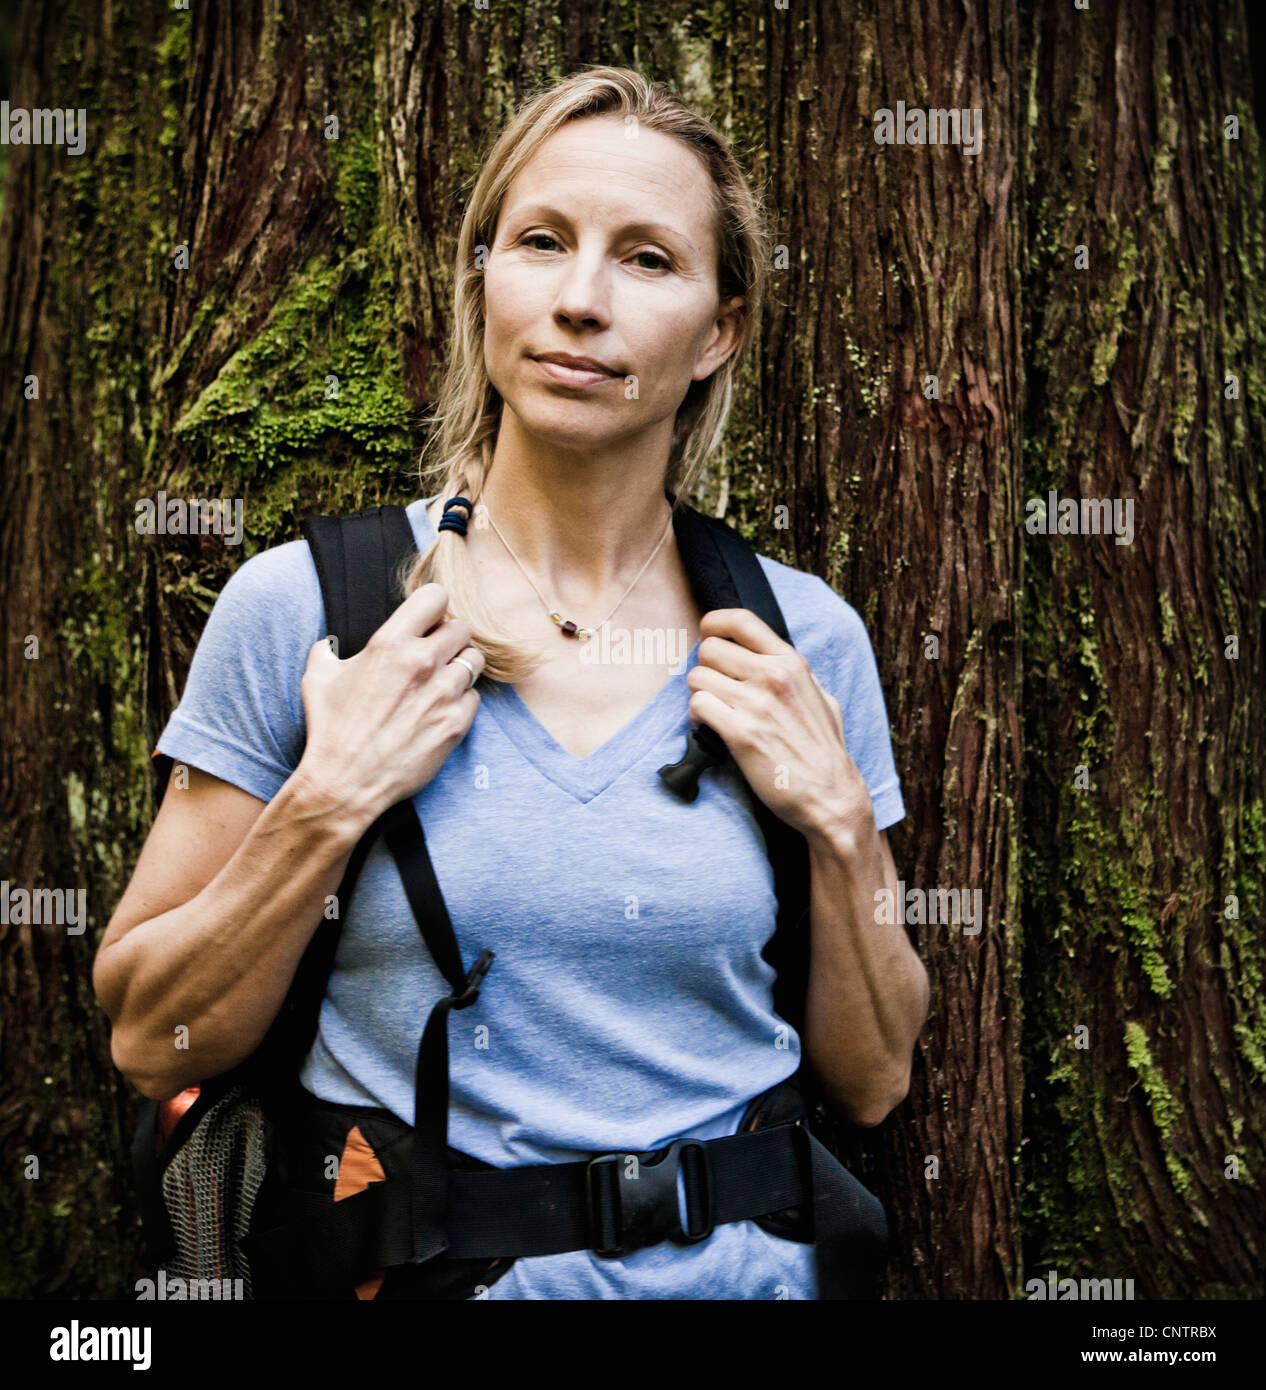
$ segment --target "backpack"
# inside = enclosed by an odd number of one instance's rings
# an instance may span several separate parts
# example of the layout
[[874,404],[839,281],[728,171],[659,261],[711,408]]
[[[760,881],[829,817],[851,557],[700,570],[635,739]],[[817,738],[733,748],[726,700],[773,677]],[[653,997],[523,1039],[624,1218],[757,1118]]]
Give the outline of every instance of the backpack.
[[[206,1281],[237,1279],[237,1296],[257,1298],[467,1298],[504,1275],[516,1258],[582,1248],[613,1257],[664,1239],[693,1244],[726,1220],[751,1219],[774,1235],[814,1245],[819,1299],[877,1298],[889,1233],[882,1204],[810,1132],[809,1115],[821,1096],[807,1067],[751,1101],[735,1134],[711,1141],[680,1140],[659,1152],[599,1154],[588,1161],[498,1169],[448,1146],[447,1013],[474,1005],[495,953],[484,949],[465,967],[411,798],[385,811],[354,848],[338,890],[338,912],[317,926],[279,1011],[256,1051],[235,1067],[170,1101],[143,1100],[131,1152],[149,1255],[166,1276],[206,1288]],[[298,1073],[312,1045],[348,902],[368,852],[381,836],[394,859],[426,948],[452,988],[427,1017],[417,1056],[416,1128],[385,1109],[323,1102],[298,1084]],[[320,580],[327,621],[341,658],[354,656],[403,598],[398,582],[417,546],[404,508],[386,505],[338,517],[310,516],[302,523]],[[686,506],[667,491],[680,553],[699,608],[748,607],[789,643],[787,627],[756,555],[735,529]],[[807,842],[752,794],[752,809],[766,840],[778,903],[776,931],[762,954],[777,972],[774,1011],[802,1033],[809,951]],[[713,729],[692,727],[683,758],[658,770],[669,791],[693,802],[702,772],[734,761]],[[685,1177],[687,1221],[682,1225],[677,1208],[678,1167]],[[173,760],[156,753],[161,798]]]

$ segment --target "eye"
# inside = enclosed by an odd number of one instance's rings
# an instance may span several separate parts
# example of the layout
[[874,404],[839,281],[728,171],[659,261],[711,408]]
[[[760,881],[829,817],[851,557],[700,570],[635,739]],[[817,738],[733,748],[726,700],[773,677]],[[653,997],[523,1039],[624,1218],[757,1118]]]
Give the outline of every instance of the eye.
[[[533,244],[532,249],[546,251],[558,248],[559,242],[549,233],[529,233],[519,239],[518,245],[527,245],[533,243],[546,242],[550,243],[550,247],[542,248]],[[649,258],[657,264],[649,266],[643,265],[638,268],[649,270],[671,270],[672,266],[666,257],[657,252],[649,250],[642,250],[634,253],[635,258]]]

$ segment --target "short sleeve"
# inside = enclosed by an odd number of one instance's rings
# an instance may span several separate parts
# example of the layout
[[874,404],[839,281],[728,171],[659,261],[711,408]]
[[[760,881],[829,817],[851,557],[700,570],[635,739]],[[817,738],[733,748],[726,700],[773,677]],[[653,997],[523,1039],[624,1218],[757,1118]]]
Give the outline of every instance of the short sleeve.
[[243,563],[226,582],[214,605],[192,659],[182,698],[159,737],[156,753],[196,767],[268,802],[274,797],[297,766],[306,738],[301,682],[310,649],[326,632],[318,576],[306,541],[294,541],[263,551]]
[[817,579],[827,613],[826,638],[819,661],[812,662],[817,678],[840,703],[847,750],[866,782],[871,797],[876,828],[881,831],[904,818],[905,810],[893,754],[888,718],[876,660],[866,627],[860,615],[823,580]]

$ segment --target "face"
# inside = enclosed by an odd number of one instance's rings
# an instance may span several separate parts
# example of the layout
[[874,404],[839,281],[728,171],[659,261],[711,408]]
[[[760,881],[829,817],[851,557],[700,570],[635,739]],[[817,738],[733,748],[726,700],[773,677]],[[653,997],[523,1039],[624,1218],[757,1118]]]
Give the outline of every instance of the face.
[[[586,452],[660,428],[665,440],[691,382],[708,378],[738,342],[740,298],[720,303],[716,275],[718,246],[709,203],[710,177],[698,157],[683,143],[640,125],[631,139],[621,119],[601,116],[570,122],[548,138],[508,188],[485,270],[485,358],[490,378],[521,430],[547,443]],[[541,362],[546,353],[590,359],[606,370]]]

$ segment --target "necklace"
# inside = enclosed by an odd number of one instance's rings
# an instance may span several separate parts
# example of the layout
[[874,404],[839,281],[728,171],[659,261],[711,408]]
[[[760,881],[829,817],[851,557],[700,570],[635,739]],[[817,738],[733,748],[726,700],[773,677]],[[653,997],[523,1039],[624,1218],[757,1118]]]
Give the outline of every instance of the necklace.
[[564,620],[559,612],[553,608],[543,595],[497,526],[485,504],[484,509],[495,532],[545,607],[551,618],[560,628],[563,635],[584,641],[605,624],[624,601],[665,542],[672,527],[671,508],[668,524],[658,543],[636,576],[604,619],[593,628],[585,628],[570,620]]

